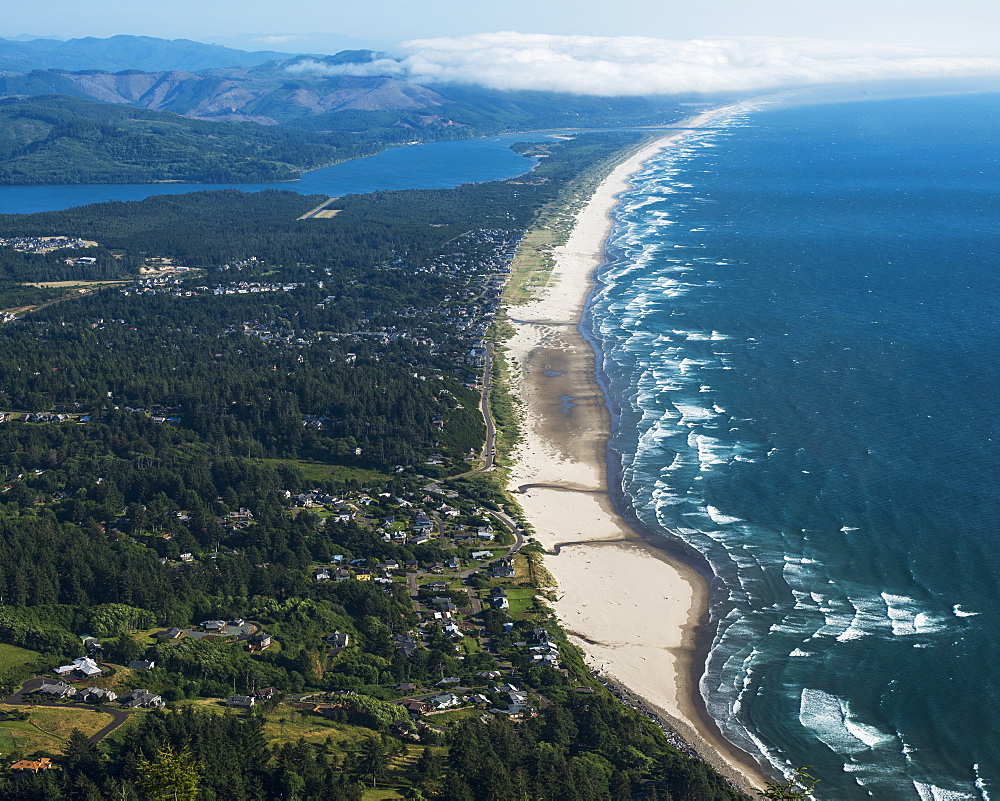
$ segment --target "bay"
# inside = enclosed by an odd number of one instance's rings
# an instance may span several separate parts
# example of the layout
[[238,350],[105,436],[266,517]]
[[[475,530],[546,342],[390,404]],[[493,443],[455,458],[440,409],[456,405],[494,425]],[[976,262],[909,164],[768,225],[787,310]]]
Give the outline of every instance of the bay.
[[149,196],[224,189],[253,192],[271,189],[289,190],[308,195],[322,194],[334,197],[385,190],[450,188],[461,184],[513,178],[530,171],[537,161],[512,151],[509,146],[520,141],[541,141],[550,134],[533,132],[392,148],[376,155],[306,172],[299,181],[259,184],[213,184],[193,183],[0,186],[0,213],[15,214],[59,210],[92,203],[140,200]]

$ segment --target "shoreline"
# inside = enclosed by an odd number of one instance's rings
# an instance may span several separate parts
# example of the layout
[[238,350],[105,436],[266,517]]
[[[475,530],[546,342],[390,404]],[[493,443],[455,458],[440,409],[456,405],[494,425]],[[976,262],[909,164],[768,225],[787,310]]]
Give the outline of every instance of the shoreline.
[[506,341],[513,393],[519,398],[524,415],[522,441],[514,451],[510,487],[546,551],[545,564],[559,584],[553,606],[562,626],[585,654],[588,665],[625,700],[651,716],[660,718],[706,761],[747,793],[769,781],[755,761],[724,739],[705,708],[697,687],[705,657],[704,628],[708,612],[708,576],[677,553],[682,547],[644,536],[638,522],[621,513],[608,482],[607,450],[612,420],[604,390],[599,384],[595,349],[579,330],[593,288],[595,271],[605,262],[605,247],[612,228],[611,214],[632,176],[654,155],[685,138],[688,129],[705,127],[732,107],[706,112],[682,123],[688,125],[639,149],[612,170],[577,214],[567,243],[554,251],[556,265],[546,285],[532,301],[506,309],[516,333]]

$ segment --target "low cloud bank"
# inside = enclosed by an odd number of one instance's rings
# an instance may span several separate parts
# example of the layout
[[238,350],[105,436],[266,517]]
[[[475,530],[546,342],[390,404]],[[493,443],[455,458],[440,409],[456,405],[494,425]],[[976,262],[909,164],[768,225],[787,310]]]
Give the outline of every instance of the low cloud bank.
[[564,36],[502,32],[459,37],[413,40],[400,45],[387,57],[364,63],[333,65],[308,60],[289,67],[290,72],[354,76],[395,75],[419,83],[463,83],[504,90],[537,90],[610,96],[757,90],[787,86],[869,80],[932,78],[1000,74],[1000,58],[947,56],[905,47],[815,40],[754,37],[710,38],[685,41],[637,37]]

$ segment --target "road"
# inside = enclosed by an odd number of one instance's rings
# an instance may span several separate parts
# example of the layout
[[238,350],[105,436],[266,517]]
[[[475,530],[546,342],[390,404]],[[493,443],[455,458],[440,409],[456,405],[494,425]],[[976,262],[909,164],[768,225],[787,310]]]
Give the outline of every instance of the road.
[[483,453],[484,466],[474,473],[493,469],[496,450],[496,430],[490,407],[490,397],[492,378],[493,344],[488,342],[484,364],[483,382],[480,405],[486,427],[486,438]]
[[43,677],[36,677],[25,682],[18,691],[3,701],[4,704],[61,709],[67,708],[101,712],[108,714],[112,717],[112,721],[89,737],[89,743],[96,744],[127,721],[132,714],[144,712],[146,710],[127,710],[115,708],[104,705],[96,705],[72,702],[62,703],[39,703],[32,700],[25,700],[24,695],[37,689],[44,682],[49,680]]

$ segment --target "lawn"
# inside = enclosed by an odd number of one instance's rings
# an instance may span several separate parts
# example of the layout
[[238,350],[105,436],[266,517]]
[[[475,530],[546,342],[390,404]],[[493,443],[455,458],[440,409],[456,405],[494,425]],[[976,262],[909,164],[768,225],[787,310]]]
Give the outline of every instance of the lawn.
[[535,596],[539,593],[536,589],[529,586],[523,587],[515,587],[507,590],[507,594],[509,605],[508,613],[513,617],[525,617],[529,615],[529,610],[533,610],[535,606]]
[[[89,710],[64,708],[27,707],[29,714],[28,721],[0,721],[0,753],[7,754],[16,749],[20,754],[29,755],[38,751],[60,752],[73,729],[78,729],[88,736],[92,735],[112,721],[110,714]],[[27,708],[0,705],[0,709],[7,711]]]

